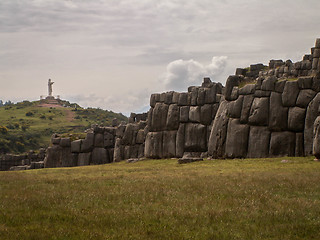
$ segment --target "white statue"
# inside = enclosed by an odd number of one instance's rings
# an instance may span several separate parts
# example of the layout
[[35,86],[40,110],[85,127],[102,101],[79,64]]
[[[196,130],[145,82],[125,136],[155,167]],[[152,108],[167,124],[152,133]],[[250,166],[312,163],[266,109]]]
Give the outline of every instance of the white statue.
[[50,81],[52,80],[50,78],[48,81],[48,96],[52,96],[52,86],[54,82]]

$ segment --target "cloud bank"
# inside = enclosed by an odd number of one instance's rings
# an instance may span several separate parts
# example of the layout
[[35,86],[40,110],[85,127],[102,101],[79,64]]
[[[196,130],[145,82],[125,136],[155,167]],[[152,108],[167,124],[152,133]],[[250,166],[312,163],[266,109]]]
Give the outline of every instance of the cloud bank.
[[218,57],[216,56],[212,58],[210,65],[204,65],[199,62],[192,59],[188,60],[183,60],[181,59],[170,62],[167,66],[167,71],[160,77],[160,81],[164,83],[165,90],[185,91],[188,86],[195,85],[200,85],[204,77],[209,77],[216,82],[216,79],[220,77],[224,70],[227,63],[227,56],[220,56]]

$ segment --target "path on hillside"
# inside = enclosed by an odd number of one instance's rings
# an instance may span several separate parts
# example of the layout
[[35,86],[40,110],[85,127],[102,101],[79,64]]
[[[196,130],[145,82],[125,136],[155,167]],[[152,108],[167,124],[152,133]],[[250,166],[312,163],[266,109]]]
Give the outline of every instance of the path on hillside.
[[40,107],[46,107],[51,108],[49,107],[56,108],[61,108],[65,109],[66,113],[66,120],[69,122],[73,121],[75,116],[75,113],[69,108],[64,107],[60,105],[55,104],[51,104],[43,103],[38,105]]

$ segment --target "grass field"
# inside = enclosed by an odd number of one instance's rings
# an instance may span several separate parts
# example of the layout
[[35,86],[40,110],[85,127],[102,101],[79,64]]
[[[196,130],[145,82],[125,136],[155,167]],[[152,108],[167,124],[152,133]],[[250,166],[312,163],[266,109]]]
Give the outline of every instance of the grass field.
[[[312,161],[313,158],[275,158],[271,159],[227,160],[209,160],[179,166],[176,160],[148,160],[129,164],[124,162],[105,165],[68,168],[32,170],[19,172],[0,172],[0,239],[206,239],[320,239],[320,163]],[[288,159],[288,162],[281,162],[282,159]]]

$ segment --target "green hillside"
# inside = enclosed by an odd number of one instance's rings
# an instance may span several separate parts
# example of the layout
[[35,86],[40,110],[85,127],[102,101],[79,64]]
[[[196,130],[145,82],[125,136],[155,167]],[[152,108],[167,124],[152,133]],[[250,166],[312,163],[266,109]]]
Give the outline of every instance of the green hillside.
[[39,101],[31,102],[26,101],[18,103],[0,107],[0,153],[21,153],[30,150],[36,150],[42,147],[48,146],[52,133],[67,133],[77,135],[77,133],[81,133],[93,124],[97,124],[106,126],[111,125],[112,119],[116,118],[120,121],[127,121],[127,119],[124,115],[105,110],[92,108],[85,109],[76,104],[71,104],[66,101],[62,101],[62,106],[54,106],[50,107],[45,105],[41,106]]

